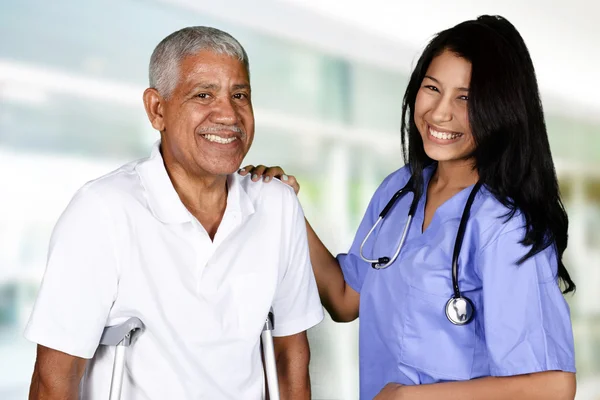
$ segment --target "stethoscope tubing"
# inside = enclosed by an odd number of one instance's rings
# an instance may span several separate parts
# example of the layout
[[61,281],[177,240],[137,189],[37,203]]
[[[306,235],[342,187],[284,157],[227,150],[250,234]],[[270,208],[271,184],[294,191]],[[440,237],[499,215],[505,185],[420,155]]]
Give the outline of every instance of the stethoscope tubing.
[[[461,295],[458,279],[459,268],[458,262],[467,224],[469,219],[471,207],[477,193],[483,184],[479,180],[471,191],[464,207],[456,237],[453,252],[451,273],[453,294],[446,306],[446,315],[450,322],[456,325],[463,325],[469,323],[472,319],[474,312],[474,306],[471,300]],[[361,244],[359,250],[359,254],[362,260],[371,264],[373,268],[379,270],[387,268],[396,261],[406,241],[419,200],[416,196],[412,200],[405,225],[398,245],[394,254],[391,259],[388,257],[382,257],[375,259],[366,258],[363,253],[363,249],[368,239],[376,228],[383,220],[399,199],[409,192],[415,193],[412,177],[404,187],[396,192],[388,202],[379,215],[378,219],[366,235]],[[451,313],[451,306],[455,304],[455,301],[462,301],[466,306],[470,307],[467,317],[459,319]]]

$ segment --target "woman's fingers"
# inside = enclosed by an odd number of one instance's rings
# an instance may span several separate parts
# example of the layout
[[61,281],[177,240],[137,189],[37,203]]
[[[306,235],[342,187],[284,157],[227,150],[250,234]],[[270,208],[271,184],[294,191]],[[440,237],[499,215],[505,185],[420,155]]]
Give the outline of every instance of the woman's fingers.
[[272,178],[277,178],[279,179],[293,188],[296,194],[299,192],[300,186],[296,179],[293,175],[287,175],[281,167],[277,166],[271,167],[267,167],[263,165],[247,165],[239,170],[238,173],[243,176],[251,173],[251,180],[256,182],[262,178],[264,182],[268,182],[272,180]]
[[291,175],[287,175],[283,174],[280,178],[281,181],[287,184],[293,188],[295,193],[298,194],[300,189],[300,186],[298,182],[295,177],[296,176]]
[[248,165],[244,167],[243,167],[238,170],[238,173],[243,176],[244,176],[252,171],[254,167],[253,165]]
[[262,178],[267,181],[274,177],[280,178],[285,173],[282,168],[278,166],[272,167],[267,167],[263,165],[259,165],[255,166],[251,165],[247,165],[238,171],[242,176],[249,174],[251,174],[253,181],[257,181]]
[[263,165],[258,165],[252,169],[251,174],[251,180],[256,182],[257,181],[261,179],[263,174],[264,174],[267,167]]

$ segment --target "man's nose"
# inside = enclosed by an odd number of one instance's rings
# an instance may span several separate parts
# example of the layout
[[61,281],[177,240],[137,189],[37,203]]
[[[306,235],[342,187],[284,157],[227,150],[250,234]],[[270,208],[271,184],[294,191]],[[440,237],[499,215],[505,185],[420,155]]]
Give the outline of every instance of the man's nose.
[[215,104],[211,114],[211,121],[218,124],[229,125],[236,125],[239,121],[238,114],[232,99],[228,98],[221,98]]

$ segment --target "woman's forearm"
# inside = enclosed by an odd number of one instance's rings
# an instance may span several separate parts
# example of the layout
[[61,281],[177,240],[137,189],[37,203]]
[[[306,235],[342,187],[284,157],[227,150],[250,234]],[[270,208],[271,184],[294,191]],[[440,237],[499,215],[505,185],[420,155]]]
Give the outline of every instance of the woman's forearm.
[[346,285],[341,268],[337,260],[329,251],[317,236],[307,220],[306,221],[310,257],[317,284],[320,297],[323,305],[333,319],[338,322],[346,322],[354,320],[358,317],[358,294]]
[[436,399],[453,400],[564,400],[574,400],[576,386],[574,374],[560,371],[543,372],[509,377],[490,377],[458,382],[450,382],[426,385],[404,386],[398,390],[398,400],[411,400],[415,399],[422,400]]

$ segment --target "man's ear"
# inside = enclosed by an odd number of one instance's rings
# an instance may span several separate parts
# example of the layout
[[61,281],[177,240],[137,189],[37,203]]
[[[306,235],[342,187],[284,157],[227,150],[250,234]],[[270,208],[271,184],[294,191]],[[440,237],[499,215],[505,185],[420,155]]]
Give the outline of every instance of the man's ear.
[[149,88],[144,91],[143,100],[146,112],[149,119],[154,129],[160,132],[162,132],[165,128],[164,114],[165,102],[164,98],[160,95],[156,89],[152,88]]

